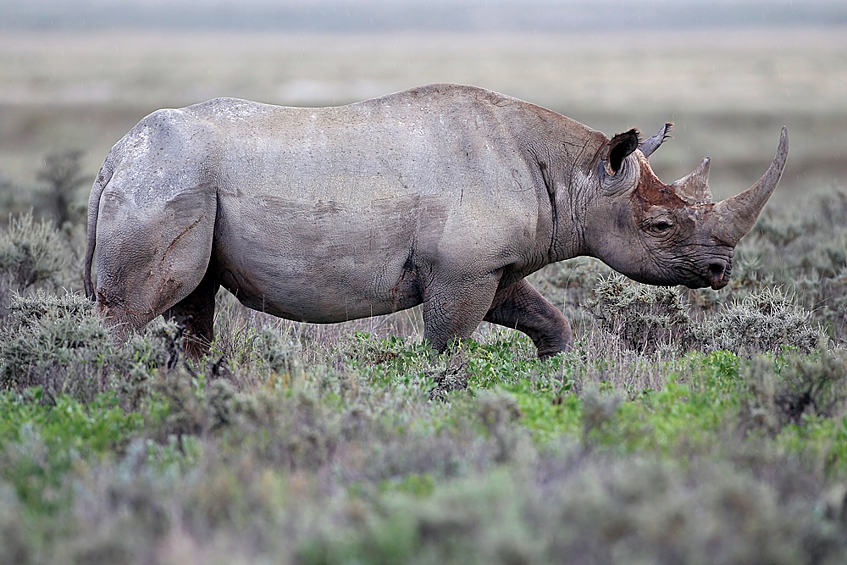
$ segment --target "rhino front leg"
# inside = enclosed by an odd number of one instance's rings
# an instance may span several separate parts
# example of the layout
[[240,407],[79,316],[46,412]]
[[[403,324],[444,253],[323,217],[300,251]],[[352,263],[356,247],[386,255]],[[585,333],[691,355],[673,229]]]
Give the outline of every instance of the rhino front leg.
[[569,323],[562,313],[539,294],[524,278],[519,281],[497,291],[490,309],[484,317],[486,321],[518,330],[528,335],[536,345],[539,358],[546,359],[556,354],[570,350],[573,343],[573,334]]
[[447,282],[435,281],[426,288],[422,311],[424,326],[424,337],[435,350],[443,352],[451,342],[457,339],[467,339],[479,325],[490,308],[499,283],[501,272],[497,271],[480,276],[470,276],[454,275]]

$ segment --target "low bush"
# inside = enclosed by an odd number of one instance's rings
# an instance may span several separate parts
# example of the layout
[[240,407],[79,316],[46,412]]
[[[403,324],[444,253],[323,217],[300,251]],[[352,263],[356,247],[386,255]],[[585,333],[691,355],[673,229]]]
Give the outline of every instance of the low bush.
[[49,398],[65,392],[89,399],[104,389],[98,381],[102,376],[99,370],[108,356],[114,351],[111,339],[102,323],[94,314],[91,301],[78,294],[68,293],[61,297],[41,291],[31,296],[16,295],[12,298],[10,323],[0,331],[0,388],[20,391],[33,386],[41,386]]
[[71,253],[61,235],[45,220],[35,221],[31,213],[27,213],[20,216],[11,218],[9,228],[0,234],[0,273],[6,277],[12,290],[20,292],[36,285],[54,288],[63,282],[62,271],[68,264]]
[[[575,349],[540,363],[531,340],[512,330],[483,326],[473,340],[460,341],[442,355],[408,335],[419,325],[418,314],[331,326],[301,326],[245,310],[231,296],[220,294],[213,354],[198,363],[181,355],[181,328],[159,319],[121,345],[112,341],[89,302],[77,292],[56,292],[70,271],[66,263],[41,271],[27,287],[14,282],[23,262],[8,262],[8,310],[0,330],[0,562],[45,563],[279,562],[284,563],[545,563],[560,560],[605,563],[842,563],[847,561],[847,364],[835,309],[845,297],[837,249],[809,252],[825,233],[805,220],[766,224],[739,246],[732,284],[722,291],[653,288],[613,275],[594,259],[556,265],[534,277],[539,288],[575,319]],[[30,218],[15,228],[45,256],[69,256],[67,236]],[[828,204],[814,203],[828,229],[837,230],[847,208],[837,198]]]
[[618,338],[625,348],[651,353],[661,347],[684,348],[690,340],[691,322],[688,305],[677,288],[669,287],[658,287],[639,284],[622,275],[614,275],[601,279],[595,290],[594,298],[587,305],[603,329]]
[[840,419],[847,415],[847,356],[843,350],[830,351],[823,348],[812,358],[794,354],[775,363],[772,358],[761,356],[753,360],[746,370],[744,375],[750,394],[744,397],[744,410],[742,414],[742,424],[745,430],[759,428],[774,434],[779,433],[787,425],[802,425],[805,419],[825,418]]
[[101,320],[94,312],[93,303],[79,293],[67,292],[60,297],[40,290],[30,295],[14,295],[10,309],[10,318],[5,326],[0,327],[0,390],[7,389],[21,393],[31,387],[39,387],[42,392],[41,401],[51,403],[64,394],[87,402],[104,392],[115,392],[127,409],[134,409],[151,391],[151,384],[159,369],[170,369],[177,366],[180,354],[180,330],[172,323],[151,324],[143,333],[134,336],[124,345],[116,344]]
[[676,288],[650,286],[637,283],[621,275],[615,275],[601,280],[589,305],[601,329],[613,336],[624,347],[649,354],[662,349],[676,351],[702,350],[707,351],[728,350],[738,354],[752,355],[762,352],[777,352],[784,347],[792,347],[807,353],[815,349],[819,342],[821,330],[813,325],[811,313],[798,306],[793,299],[778,288],[770,287],[747,293],[742,299],[724,303],[713,309],[713,313],[695,318],[691,315],[692,309],[681,291]]
[[705,351],[728,350],[741,354],[751,355],[760,352],[778,352],[784,347],[795,348],[807,354],[818,346],[821,330],[813,325],[811,313],[796,305],[792,297],[785,295],[777,286],[749,293],[742,299],[726,305],[719,309],[715,316],[704,320],[692,329],[696,344]]
[[49,153],[45,158],[43,167],[37,174],[37,179],[46,184],[46,188],[35,195],[41,215],[52,219],[56,227],[60,229],[68,223],[82,223],[85,216],[85,208],[79,204],[76,192],[83,185],[90,184],[90,178],[81,171],[82,150],[70,150]]

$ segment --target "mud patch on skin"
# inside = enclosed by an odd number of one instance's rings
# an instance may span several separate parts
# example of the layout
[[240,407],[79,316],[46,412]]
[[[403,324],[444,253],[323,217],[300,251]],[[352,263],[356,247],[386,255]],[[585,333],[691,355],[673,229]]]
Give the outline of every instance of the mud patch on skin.
[[203,212],[200,217],[187,227],[178,234],[169,244],[164,252],[160,261],[160,267],[163,266],[166,258],[173,249],[183,237],[194,229],[198,225],[199,225],[206,216],[206,212]]
[[640,177],[637,188],[633,193],[633,204],[640,201],[642,211],[651,206],[661,206],[673,209],[677,209],[686,207],[685,202],[679,197],[671,186],[664,183],[655,175],[645,157],[639,155],[640,173]]
[[96,292],[96,301],[99,308],[104,309],[109,309],[122,306],[124,302],[122,298],[123,292],[114,293],[116,292],[109,292],[103,289],[98,289]]

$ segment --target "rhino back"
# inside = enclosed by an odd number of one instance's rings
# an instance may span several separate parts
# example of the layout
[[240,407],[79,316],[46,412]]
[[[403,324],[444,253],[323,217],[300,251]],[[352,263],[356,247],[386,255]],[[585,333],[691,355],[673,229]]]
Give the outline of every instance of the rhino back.
[[246,305],[289,318],[315,322],[331,322],[394,311],[420,303],[428,281],[440,271],[459,277],[504,269],[538,269],[550,220],[546,197],[538,199],[538,180],[515,129],[526,104],[479,89],[436,85],[347,106],[317,109],[280,107],[224,98],[148,118],[148,129],[153,122],[169,121],[169,128],[158,127],[153,137],[167,137],[175,151],[169,158],[135,148],[135,160],[148,161],[160,176],[194,174],[209,181],[218,194],[212,267],[223,285],[235,293]]

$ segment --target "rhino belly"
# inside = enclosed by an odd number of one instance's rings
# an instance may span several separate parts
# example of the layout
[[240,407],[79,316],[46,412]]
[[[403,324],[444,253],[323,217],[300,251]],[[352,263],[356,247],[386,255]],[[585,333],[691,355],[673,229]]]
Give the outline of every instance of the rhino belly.
[[335,203],[300,203],[269,199],[254,199],[253,206],[221,207],[216,224],[213,263],[219,282],[248,307],[288,319],[317,323],[331,323],[388,313],[415,306],[421,302],[420,286],[413,260],[414,222],[400,207],[378,218],[372,217],[374,209],[346,208]]

